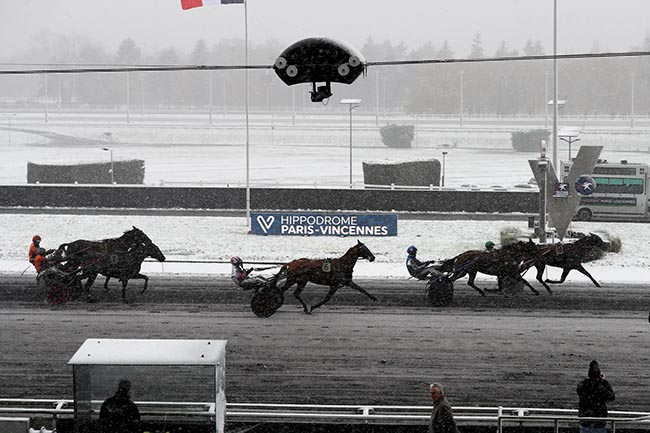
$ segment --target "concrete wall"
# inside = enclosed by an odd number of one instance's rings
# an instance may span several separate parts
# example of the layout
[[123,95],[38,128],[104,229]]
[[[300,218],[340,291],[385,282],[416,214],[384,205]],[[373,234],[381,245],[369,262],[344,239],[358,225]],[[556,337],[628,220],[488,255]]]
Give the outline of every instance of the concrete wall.
[[[257,210],[330,210],[442,212],[536,213],[538,209],[538,193],[529,191],[468,191],[464,190],[420,191],[336,189],[305,189],[275,188],[271,189],[251,189],[251,208]],[[125,208],[144,209],[149,208],[172,209],[246,209],[245,188],[173,187],[115,185],[109,186],[69,185],[63,186],[41,185],[0,186],[0,207],[56,207]]]

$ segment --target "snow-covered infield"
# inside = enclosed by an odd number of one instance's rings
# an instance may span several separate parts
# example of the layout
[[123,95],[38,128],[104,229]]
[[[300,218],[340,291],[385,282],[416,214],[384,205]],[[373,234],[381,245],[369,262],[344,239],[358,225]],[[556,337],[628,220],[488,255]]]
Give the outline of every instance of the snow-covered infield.
[[[226,276],[230,273],[229,259],[233,255],[239,255],[248,263],[281,263],[302,257],[315,258],[338,257],[357,242],[357,237],[299,236],[261,236],[249,234],[247,221],[242,217],[186,216],[4,214],[0,214],[0,273],[34,273],[27,260],[27,252],[32,237],[36,232],[43,237],[42,245],[47,248],[55,248],[60,244],[81,238],[93,240],[117,237],[133,226],[140,228],[159,246],[169,261],[163,264],[144,262],[143,273],[196,274]],[[393,237],[370,237],[360,238],[376,256],[376,262],[359,261],[355,269],[356,278],[375,278],[408,279],[404,264],[408,245],[417,245],[421,259],[448,258],[469,249],[482,249],[486,239],[499,243],[502,229],[516,229],[523,234],[531,233],[522,217],[522,221],[436,220],[401,219],[398,223],[398,235]],[[614,223],[578,222],[571,224],[574,231],[599,233],[605,240],[619,238],[623,245],[619,253],[609,253],[603,259],[585,265],[591,274],[601,282],[646,282],[650,280],[650,225],[642,223]],[[590,283],[585,276],[573,271],[569,276],[569,281]],[[559,269],[549,268],[548,277],[557,278],[560,274]],[[194,261],[210,263],[172,263],[175,261]],[[530,270],[526,275],[526,279],[534,279],[534,273]]]

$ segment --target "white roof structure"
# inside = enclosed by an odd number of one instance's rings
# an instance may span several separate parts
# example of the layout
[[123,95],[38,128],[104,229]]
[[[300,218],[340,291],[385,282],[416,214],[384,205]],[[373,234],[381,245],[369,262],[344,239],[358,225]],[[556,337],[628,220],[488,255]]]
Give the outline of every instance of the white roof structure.
[[86,339],[69,361],[69,365],[217,365],[225,354],[226,340],[137,339]]
[[558,137],[561,137],[574,138],[580,135],[580,134],[583,130],[583,127],[566,126],[562,126],[558,131]]

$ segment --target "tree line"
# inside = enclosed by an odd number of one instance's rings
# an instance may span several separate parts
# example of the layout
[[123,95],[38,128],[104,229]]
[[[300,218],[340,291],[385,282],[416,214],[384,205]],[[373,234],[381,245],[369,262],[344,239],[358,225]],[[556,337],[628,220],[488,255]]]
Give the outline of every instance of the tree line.
[[[361,98],[365,109],[448,115],[456,115],[461,111],[468,115],[539,115],[544,113],[553,94],[553,63],[549,60],[539,61],[521,61],[388,66],[373,66],[351,86],[333,84],[334,98],[352,97]],[[35,76],[0,76],[0,99],[30,102],[47,100],[63,106],[124,106],[127,102],[132,106],[218,108],[242,107],[245,103],[245,79],[243,70],[224,71],[139,72],[121,73],[53,74]],[[644,57],[571,59],[559,60],[559,99],[567,101],[562,113],[572,115],[600,115],[621,116],[650,114],[650,59]],[[30,49],[12,59],[14,63],[34,64],[33,58],[50,65],[244,65],[244,41],[240,39],[225,39],[210,47],[202,40],[197,41],[190,53],[171,47],[152,53],[145,53],[133,39],[127,38],[113,52],[80,36],[68,36],[42,33]],[[250,105],[254,107],[276,109],[294,106],[311,106],[308,93],[309,85],[300,86],[295,90],[286,86],[269,70],[249,70]],[[415,49],[388,41],[376,42],[369,38],[360,49],[367,61],[452,59],[458,57],[446,40],[437,45],[428,42]],[[520,51],[502,42],[494,53],[485,53],[478,33],[465,57],[476,58],[548,54],[539,41],[527,40]],[[271,65],[286,46],[274,38],[259,44],[249,42],[249,64]],[[650,51],[649,35],[631,50]],[[595,43],[592,52],[603,52]]]

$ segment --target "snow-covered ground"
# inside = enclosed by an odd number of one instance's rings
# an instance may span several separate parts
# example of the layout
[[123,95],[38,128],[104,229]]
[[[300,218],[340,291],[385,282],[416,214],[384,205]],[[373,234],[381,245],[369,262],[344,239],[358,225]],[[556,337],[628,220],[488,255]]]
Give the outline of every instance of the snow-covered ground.
[[[284,262],[300,257],[334,257],[342,255],[357,238],[256,236],[248,234],[247,222],[241,217],[48,215],[0,214],[0,272],[33,272],[25,258],[32,234],[39,233],[46,248],[81,238],[98,239],[117,237],[132,226],[141,227],[171,260],[189,260],[223,262],[207,264],[144,263],[145,272],[206,273],[225,275],[230,271],[226,263],[231,255],[240,255],[248,262]],[[1,184],[24,184],[27,161],[42,163],[70,163],[107,161],[109,154],[101,149],[101,140],[113,150],[115,159],[143,158],[146,162],[146,183],[228,184],[243,185],[245,180],[245,149],[241,127],[206,128],[108,125],[75,126],[58,124],[29,127],[94,141],[72,146],[52,146],[43,136],[13,131],[10,146],[0,148],[2,156]],[[356,132],[353,154],[354,181],[362,182],[361,162],[370,160],[441,158],[442,149],[446,151],[446,185],[452,187],[468,184],[511,186],[527,182],[532,176],[526,160],[538,156],[533,153],[518,153],[509,149],[510,133],[501,131],[429,131],[420,135],[412,149],[389,149],[381,143],[376,128]],[[285,185],[348,184],[349,158],[346,128],[326,130],[305,128],[298,130],[286,125],[274,129],[255,128],[251,140],[251,185],[281,184]],[[404,261],[406,246],[415,244],[423,258],[448,258],[468,249],[480,249],[488,238],[498,243],[502,228],[515,227],[528,234],[527,221],[427,220],[404,219],[399,221],[397,237],[362,239],[377,256],[375,263],[360,262],[354,272],[361,277],[407,278]],[[650,281],[650,226],[646,224],[594,223],[574,223],[573,230],[599,232],[606,238],[621,238],[623,250],[588,266],[596,278],[603,281]],[[622,159],[637,162],[650,162],[650,153],[640,151],[638,136],[624,134],[614,137],[583,137],[582,144],[608,144],[601,157],[616,161]],[[587,278],[572,272],[570,279],[585,282]],[[551,271],[550,276],[560,275],[557,271]]]
[[[43,238],[42,245],[48,248],[80,238],[99,239],[119,236],[133,226],[140,228],[160,247],[169,260],[222,262],[202,264],[144,263],[144,273],[214,274],[223,276],[229,274],[228,260],[233,255],[240,255],[248,262],[265,262],[280,263],[301,257],[320,258],[341,256],[358,238],[314,236],[259,236],[249,234],[244,217],[142,216],[24,215],[0,214],[0,225],[6,229],[0,232],[0,272],[19,273],[27,269],[27,273],[35,273],[25,258],[32,235],[37,231]],[[398,222],[398,237],[369,237],[361,239],[377,257],[375,262],[360,261],[355,269],[355,276],[406,279],[408,275],[404,267],[405,251],[410,244],[416,245],[423,259],[449,258],[465,250],[480,249],[488,238],[499,243],[501,229],[516,228],[523,234],[530,233],[526,221],[430,220],[403,219]],[[636,223],[573,223],[573,230],[599,233],[605,238],[619,238],[622,242],[621,253],[611,253],[596,262],[586,265],[596,280],[641,282],[650,281],[650,225]],[[574,271],[568,278],[572,281],[588,282],[587,278]],[[549,277],[559,277],[559,270],[549,270]],[[527,274],[527,279],[535,278],[532,271]]]

